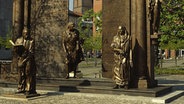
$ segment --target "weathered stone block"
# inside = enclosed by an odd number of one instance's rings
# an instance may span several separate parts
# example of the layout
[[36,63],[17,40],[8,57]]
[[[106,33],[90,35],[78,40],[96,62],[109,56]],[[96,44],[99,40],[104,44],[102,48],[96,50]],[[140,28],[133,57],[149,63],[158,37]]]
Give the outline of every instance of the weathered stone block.
[[43,1],[39,0],[32,0],[32,5],[31,10],[32,8],[31,17],[31,26],[32,30],[31,33],[33,37],[34,35],[35,41],[35,56],[37,68],[38,76],[51,77],[62,77],[63,67],[64,66],[63,61],[63,54],[61,37],[66,24],[67,24],[68,20],[68,0],[47,0]]
[[103,45],[102,49],[103,53],[102,61],[103,69],[103,77],[107,77],[110,78],[112,77],[113,61],[114,63],[113,56],[113,52],[111,47],[110,46],[111,43],[114,35],[116,35],[118,28],[118,26],[123,25],[125,26],[129,34],[130,20],[130,1],[128,0],[119,0],[115,1],[109,0],[103,0],[103,21],[102,25],[103,31],[102,29],[103,39]]

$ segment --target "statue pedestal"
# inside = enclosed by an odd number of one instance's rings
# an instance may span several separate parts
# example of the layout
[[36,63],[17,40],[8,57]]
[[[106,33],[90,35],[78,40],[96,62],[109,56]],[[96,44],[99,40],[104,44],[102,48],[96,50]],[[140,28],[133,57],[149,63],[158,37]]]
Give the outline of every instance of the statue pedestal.
[[143,80],[138,80],[138,88],[150,88],[157,87],[158,83],[157,85],[157,80],[154,80],[150,81],[145,79]]
[[138,83],[138,88],[148,88],[148,84],[147,80],[139,80]]
[[[83,77],[83,73],[81,71],[77,70],[76,73],[76,77],[78,78],[82,78]],[[74,73],[73,71],[70,73],[69,74],[70,77],[74,77]]]
[[19,93],[21,94],[6,94],[2,95],[3,97],[7,99],[11,99],[20,100],[21,99],[26,100],[31,99],[37,97],[41,96],[39,95],[41,94],[32,94],[26,95],[23,93]]

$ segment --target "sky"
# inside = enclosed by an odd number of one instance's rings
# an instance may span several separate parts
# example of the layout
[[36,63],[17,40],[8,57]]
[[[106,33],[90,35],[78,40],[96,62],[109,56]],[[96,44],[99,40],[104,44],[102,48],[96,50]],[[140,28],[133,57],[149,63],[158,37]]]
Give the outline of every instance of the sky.
[[69,0],[69,9],[73,11],[73,0]]

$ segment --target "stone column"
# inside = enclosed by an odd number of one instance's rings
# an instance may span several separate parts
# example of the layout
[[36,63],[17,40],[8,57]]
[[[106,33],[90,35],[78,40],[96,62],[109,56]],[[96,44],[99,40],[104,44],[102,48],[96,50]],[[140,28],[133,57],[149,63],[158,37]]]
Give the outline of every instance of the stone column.
[[31,0],[31,35],[34,36],[35,42],[35,61],[36,61],[38,77],[54,78],[55,77],[64,77],[64,52],[62,46],[62,34],[66,28],[65,27],[68,22],[68,0]]
[[[12,33],[13,31],[12,40],[15,41],[17,37],[21,35],[23,27],[24,17],[24,8],[23,10],[24,4],[24,0],[14,0],[13,3],[13,17],[12,24],[13,22],[12,27],[13,25],[12,29],[13,27]],[[11,72],[17,72],[17,62],[16,57],[17,57],[14,51],[11,53],[13,53],[13,57],[12,62]]]
[[134,1],[136,2],[136,25],[135,23],[136,27],[136,31],[135,35],[136,33],[135,39],[136,37],[136,54],[135,52],[137,71],[138,69],[138,75],[139,79],[144,79],[146,77],[147,63],[146,56],[147,58],[146,53],[147,55],[146,50],[146,7],[145,2],[146,4],[145,0],[138,0]]
[[14,39],[14,42],[17,37],[18,36],[22,33],[24,17],[23,14],[24,16],[24,8],[23,10],[24,4],[24,0],[14,0],[13,3],[13,21],[12,19],[13,23],[13,41]]
[[148,87],[153,87],[157,86],[157,81],[155,80],[154,69],[155,62],[155,58],[158,58],[156,57],[155,56],[155,47],[153,43],[155,39],[155,37],[153,37],[153,29],[152,20],[153,22],[152,17],[152,9],[151,11],[152,2],[149,1],[151,0],[146,0],[146,17],[147,23],[146,21],[147,25],[146,23],[147,29],[147,60],[148,74],[147,78],[148,82]]
[[131,76],[133,81],[131,86],[134,87],[143,88],[148,87],[147,84],[147,69],[148,71],[147,64],[147,45],[146,40],[147,42],[146,36],[147,32],[146,23],[146,0],[131,0],[131,31],[132,41],[133,59],[133,72]]
[[28,25],[28,12],[29,14],[28,10],[28,7],[29,3],[28,5],[28,0],[24,0],[24,26],[27,27]]

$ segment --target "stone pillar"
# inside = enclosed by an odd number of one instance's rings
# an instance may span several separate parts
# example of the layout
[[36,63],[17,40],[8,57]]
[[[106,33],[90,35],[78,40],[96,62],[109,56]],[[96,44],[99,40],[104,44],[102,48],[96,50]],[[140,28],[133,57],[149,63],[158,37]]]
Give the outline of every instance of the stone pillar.
[[[147,64],[148,70],[147,75],[148,73],[147,77],[148,83],[148,87],[156,87],[157,85],[157,81],[155,79],[154,69],[154,65],[156,65],[156,63],[155,62],[159,60],[157,60],[158,54],[157,56],[158,52],[158,35],[154,34],[153,36],[154,31],[153,33],[154,30],[153,27],[154,26],[153,23],[154,23],[153,20],[154,19],[153,17],[154,13],[153,15],[153,10],[151,10],[152,6],[152,2],[149,1],[151,0],[146,0],[146,17],[147,23],[146,21],[147,25],[146,23],[147,29]],[[158,34],[158,31],[157,32]]]
[[24,4],[24,0],[14,0],[13,3],[13,21],[12,19],[13,23],[13,41],[15,41],[17,37],[17,36],[21,35],[23,27],[24,17],[24,8],[23,10]]
[[102,25],[102,37],[103,35],[102,42],[102,50],[103,54],[102,59],[102,75],[103,77],[112,78],[112,72],[114,60],[113,57],[113,52],[111,46],[110,48],[111,41],[112,43],[113,36],[117,34],[118,27],[124,25],[126,28],[128,32],[129,35],[130,33],[130,1],[128,0],[115,0],[117,1],[109,0],[104,0],[102,1],[103,3],[102,7],[103,11],[102,15],[103,20]]
[[[24,21],[24,8],[23,10],[24,4],[24,0],[14,0],[13,3],[13,18],[12,23],[13,23],[12,27],[13,29],[12,31],[13,33],[12,39],[15,43],[16,38],[22,34],[23,25]],[[17,57],[14,51],[11,53],[13,53],[13,57],[12,62],[11,72],[17,72],[17,61],[16,57]]]
[[28,22],[29,20],[28,15],[30,14],[29,9],[29,4],[30,6],[29,1],[30,0],[24,0],[24,26],[27,27],[28,27],[29,23]]
[[154,54],[156,41],[154,40],[158,39],[158,34],[157,36],[153,35],[153,18],[149,8],[151,0],[120,0],[116,1],[108,0],[103,0],[103,21],[102,25],[103,31],[102,29],[103,39],[103,50],[102,65],[103,77],[112,77],[113,55],[113,53],[110,47],[110,44],[112,40],[112,38],[116,33],[116,27],[120,25],[120,24],[124,24],[128,31],[128,32],[131,36],[132,41],[133,61],[133,69],[130,70],[131,78],[130,87],[146,88],[150,87],[154,87],[158,84],[157,83],[154,78],[154,59],[155,55]]
[[147,63],[146,56],[147,58],[146,53],[147,55],[146,46],[146,7],[145,2],[146,4],[145,0],[138,0],[134,1],[136,2],[136,10],[137,8],[136,13],[137,14],[136,17],[136,44],[135,43],[136,52],[134,54],[136,58],[136,64],[134,64],[138,67],[136,67],[138,71],[138,77],[141,79],[146,77]]
[[130,76],[135,78],[132,78],[132,81],[131,86],[134,87],[143,88],[148,87],[147,80],[148,75],[147,74],[148,69],[147,64],[147,29],[146,22],[147,24],[146,9],[146,0],[131,0],[131,17],[130,15],[131,23],[131,30],[132,42],[133,60],[133,69],[132,76]]
[[62,34],[66,27],[65,27],[68,22],[68,0],[31,0],[31,27],[31,35],[34,36],[35,42],[35,57],[38,73],[38,77],[48,77],[46,78],[53,77],[63,77],[64,61],[63,62],[64,58],[63,59],[64,52],[62,48]]

